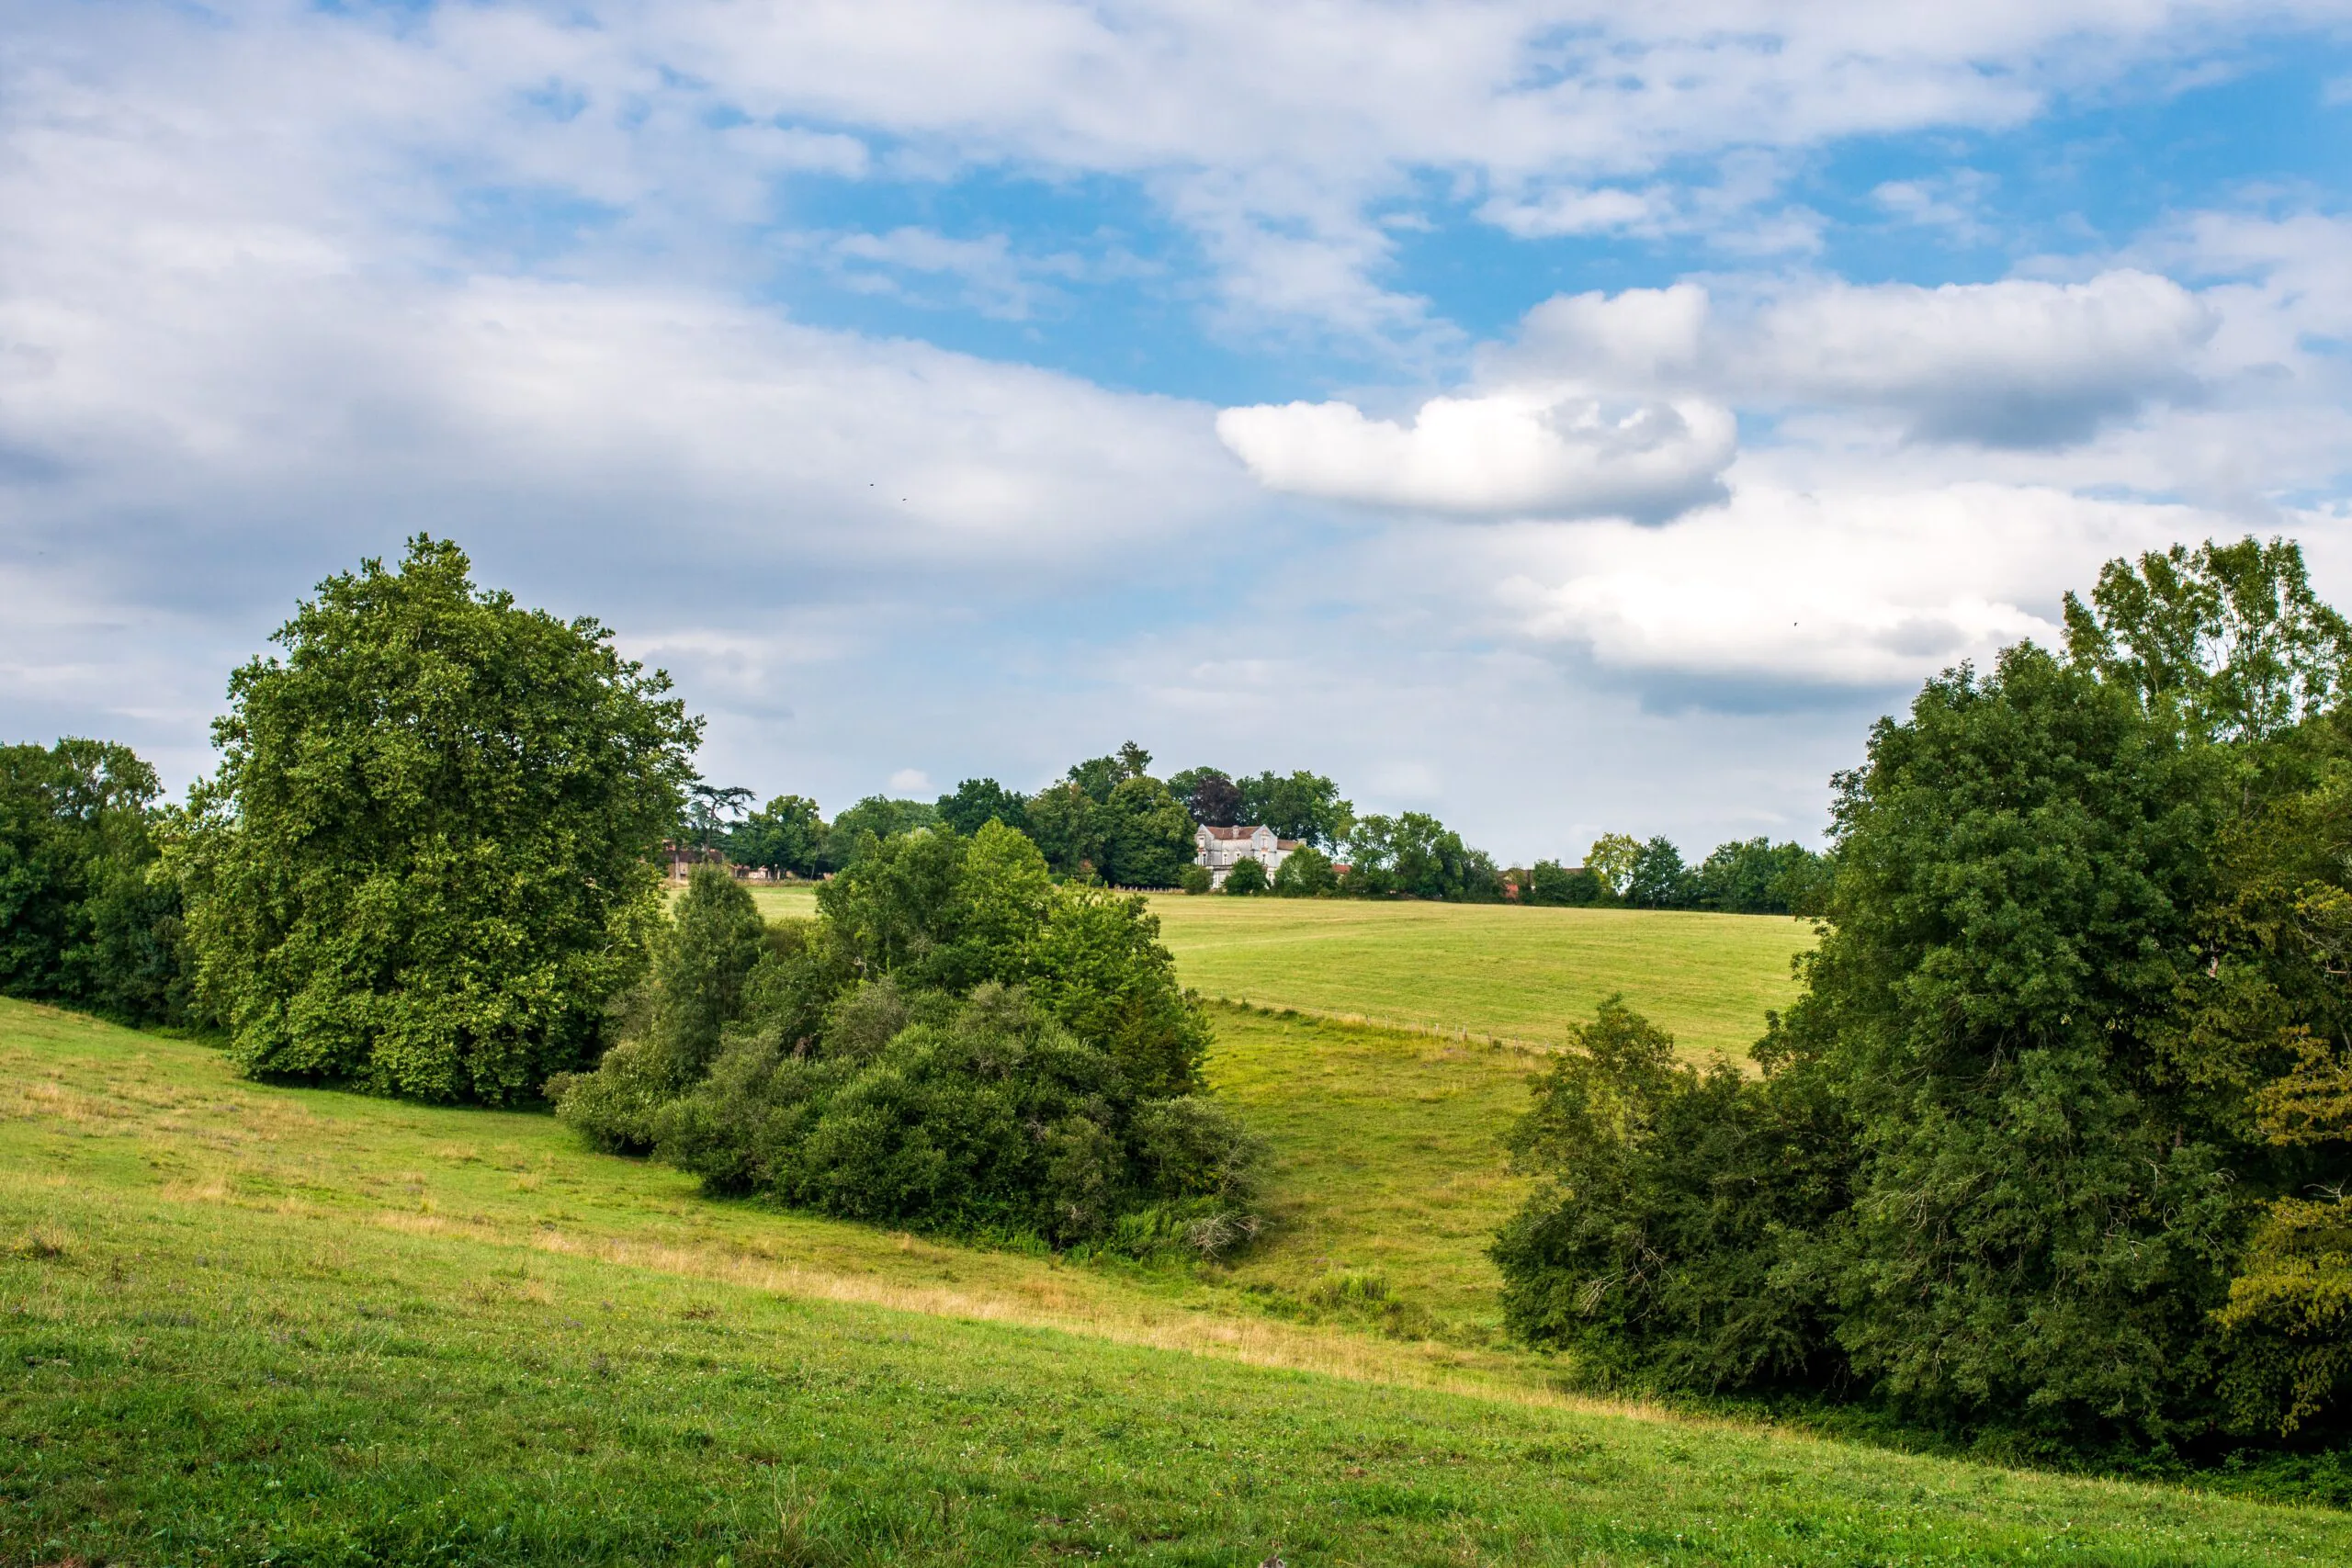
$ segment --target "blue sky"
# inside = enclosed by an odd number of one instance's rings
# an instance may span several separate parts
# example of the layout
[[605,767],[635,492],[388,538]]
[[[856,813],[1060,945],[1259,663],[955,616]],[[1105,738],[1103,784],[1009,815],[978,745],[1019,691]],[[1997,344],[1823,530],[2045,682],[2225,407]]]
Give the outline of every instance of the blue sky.
[[710,717],[706,772],[769,794],[934,793],[978,773],[1025,787],[1133,737],[1167,764],[1329,771],[1365,809],[1431,808],[1508,859],[1577,854],[1597,831],[1815,838],[1832,772],[1935,669],[2052,630],[2058,596],[2115,554],[2246,531],[2302,538],[2324,592],[2352,600],[2352,5],[1999,0],[1932,11],[1872,4],[1310,4],[916,0],[512,4],[0,4],[0,721],[14,739],[93,732],[131,740],[181,784],[203,769],[225,678],[316,580],[424,528],[465,543],[485,581],[609,624]]

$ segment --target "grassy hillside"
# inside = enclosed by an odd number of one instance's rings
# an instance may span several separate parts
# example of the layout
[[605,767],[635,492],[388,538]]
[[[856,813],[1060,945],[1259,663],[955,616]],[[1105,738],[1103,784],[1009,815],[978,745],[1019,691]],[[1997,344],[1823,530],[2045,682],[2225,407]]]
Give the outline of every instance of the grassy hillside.
[[242,1083],[213,1053],[18,1004],[0,1006],[0,1562],[1012,1562],[1075,1555],[1165,1563],[1476,1562],[2327,1562],[2352,1559],[2352,1517],[2113,1483],[2025,1474],[1589,1405],[1554,1392],[1544,1365],[1496,1350],[1414,1343],[1249,1308],[1274,1294],[1250,1269],[1388,1269],[1444,1303],[1475,1294],[1463,1247],[1509,1196],[1481,1142],[1515,1091],[1514,1054],[1226,1013],[1216,1076],[1277,1143],[1293,1235],[1231,1277],[1149,1273],[981,1252],[700,1200],[671,1172],[583,1152],[545,1117],[425,1108]]
[[[1809,924],[1786,919],[1655,911],[1532,908],[1399,901],[1306,900],[1162,895],[1152,900],[1185,983],[1210,996],[1330,1014],[1549,1043],[1561,1039],[1567,1024],[1589,1019],[1598,1002],[1617,990],[1693,1052],[1720,1050],[1741,1056],[1761,1033],[1764,1012],[1785,1005],[1795,995],[1789,962],[1814,941]],[[753,889],[764,914],[814,914],[814,887],[802,885]]]
[[1811,926],[1787,919],[1614,909],[1532,908],[1423,903],[1160,896],[1152,902],[1186,982],[1211,996],[1546,1042],[1561,1039],[1567,1024],[1589,1019],[1597,1003],[1616,990],[1688,1048],[1743,1055],[1761,1033],[1765,1010],[1783,1006],[1795,995],[1789,962],[1812,942]]

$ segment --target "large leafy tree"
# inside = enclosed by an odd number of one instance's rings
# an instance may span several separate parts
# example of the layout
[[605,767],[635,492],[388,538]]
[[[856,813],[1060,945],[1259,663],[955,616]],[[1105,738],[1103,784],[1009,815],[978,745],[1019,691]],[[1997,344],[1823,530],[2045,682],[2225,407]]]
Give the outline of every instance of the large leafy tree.
[[954,793],[940,797],[935,807],[938,819],[967,837],[976,833],[989,821],[997,821],[1016,829],[1024,828],[1027,813],[1027,798],[1000,784],[993,777],[964,780]]
[[1424,898],[1465,901],[1491,901],[1501,898],[1501,874],[1486,852],[1466,847],[1459,834],[1428,813],[1405,812],[1394,818],[1375,813],[1353,821],[1350,830],[1351,870],[1341,890],[1356,896],[1378,897],[1397,894]]
[[2070,600],[2068,657],[2015,647],[1984,676],[1962,667],[1928,683],[1905,718],[1876,727],[1864,767],[1839,778],[1821,944],[1804,967],[1804,993],[1758,1049],[1762,1078],[1672,1070],[1655,1049],[1588,1049],[1555,1075],[1521,1145],[1544,1188],[1498,1244],[1513,1324],[1631,1378],[1703,1387],[1788,1382],[1861,1393],[1939,1420],[2187,1440],[2226,1426],[2340,1433],[2352,1384],[2352,1234],[2342,1201],[2352,1168],[2352,718],[2341,708],[2348,647],[2333,615],[2310,598],[2293,547],[2245,542],[2110,564],[2089,606]]
[[2352,626],[2312,592],[2300,548],[2289,541],[2247,538],[2227,545],[2180,546],[2106,565],[2087,606],[2070,592],[2064,603],[2068,652],[2074,662],[2136,693],[2152,715],[2205,738],[2244,740],[2277,734],[2343,697],[2347,665],[2352,665]]
[[0,992],[70,1002],[138,1022],[175,1019],[186,1002],[178,962],[179,899],[176,888],[160,875],[153,829],[160,786],[153,770],[126,746],[69,737],[50,749],[29,744],[0,748]]
[[1348,839],[1353,819],[1353,804],[1339,795],[1337,785],[1329,778],[1301,770],[1279,776],[1269,771],[1236,783],[1240,795],[1235,820],[1269,827],[1280,837],[1313,843],[1328,851]]
[[1057,875],[1079,875],[1090,870],[1099,874],[1105,861],[1107,843],[1102,807],[1075,780],[1048,786],[1027,801],[1024,827]]
[[1196,853],[1194,824],[1191,816],[1158,780],[1139,775],[1117,784],[1100,815],[1106,840],[1108,882],[1135,888],[1175,886],[1184,866],[1192,863]]
[[793,794],[775,797],[748,815],[728,836],[729,857],[740,863],[802,876],[813,876],[821,868],[828,829],[814,801]]
[[1201,826],[1230,827],[1238,822],[1243,802],[1240,790],[1227,773],[1213,768],[1193,768],[1170,776],[1167,784],[1172,795],[1185,805],[1193,820]]
[[679,818],[698,730],[660,673],[621,658],[602,625],[521,609],[506,592],[475,590],[466,556],[453,544],[418,536],[397,570],[373,559],[326,581],[275,637],[283,655],[254,660],[231,678],[231,713],[214,726],[220,769],[197,789],[172,856],[188,897],[187,940],[203,1000],[230,1031],[232,1054],[251,1072],[437,1100],[510,1103],[533,1098],[551,1074],[594,1058],[608,999],[635,978],[660,902],[653,854]]
[[823,870],[839,870],[858,857],[868,839],[886,840],[933,826],[939,819],[936,807],[930,803],[875,795],[861,799],[840,814],[828,830],[821,863]]

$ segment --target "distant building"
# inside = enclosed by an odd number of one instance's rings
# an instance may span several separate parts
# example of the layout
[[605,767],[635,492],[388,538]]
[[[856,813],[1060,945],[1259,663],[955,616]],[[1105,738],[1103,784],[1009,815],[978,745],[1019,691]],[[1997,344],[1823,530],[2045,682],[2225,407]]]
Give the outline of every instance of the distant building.
[[663,863],[666,867],[666,883],[673,886],[684,886],[695,865],[708,864],[727,870],[737,881],[763,883],[786,881],[788,876],[773,873],[768,868],[745,866],[729,862],[722,851],[668,841],[663,845]]
[[1232,868],[1245,859],[1258,860],[1271,877],[1292,852],[1301,847],[1304,840],[1282,840],[1263,825],[1227,827],[1203,826],[1196,829],[1196,863],[1210,870],[1213,886],[1221,886]]

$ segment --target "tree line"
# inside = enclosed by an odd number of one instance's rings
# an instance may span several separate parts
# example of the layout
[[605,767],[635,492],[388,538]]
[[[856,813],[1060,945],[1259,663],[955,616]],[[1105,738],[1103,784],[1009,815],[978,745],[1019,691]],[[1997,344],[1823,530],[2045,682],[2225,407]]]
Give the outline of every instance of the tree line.
[[868,836],[879,840],[944,827],[968,836],[992,821],[1029,837],[1057,876],[1097,879],[1120,886],[1209,891],[1209,874],[1194,863],[1197,828],[1261,825],[1297,845],[1273,873],[1245,861],[1227,878],[1224,891],[1238,896],[1389,897],[1782,914],[1801,912],[1822,877],[1823,857],[1801,845],[1759,839],[1726,843],[1691,867],[1670,840],[1604,833],[1577,867],[1548,860],[1508,870],[1430,813],[1358,814],[1329,777],[1306,771],[1239,776],[1204,765],[1158,778],[1149,773],[1152,754],[1130,740],[1114,752],[1075,763],[1060,780],[1028,796],[988,778],[967,779],[933,803],[869,795],[826,822],[816,801],[796,794],[778,796],[730,821],[711,806],[721,799],[749,800],[752,791],[695,785],[696,808],[684,833],[740,864],[811,879],[848,866]]
[[1496,1242],[1509,1325],[1526,1341],[1566,1349],[1597,1380],[1650,1388],[1834,1400],[2030,1456],[2113,1446],[2155,1464],[2263,1440],[2325,1450],[2352,1431],[2352,626],[2312,595],[2296,547],[2248,540],[2109,563],[2086,603],[2068,596],[2063,649],[2017,645],[1984,671],[1963,665],[1928,682],[1905,715],[1875,725],[1863,765],[1836,778],[1834,847],[1815,892],[1823,938],[1802,965],[1803,992],[1754,1049],[1758,1073],[1683,1060],[1662,1032],[1612,1001],[1544,1075],[1514,1148],[1539,1190]]

